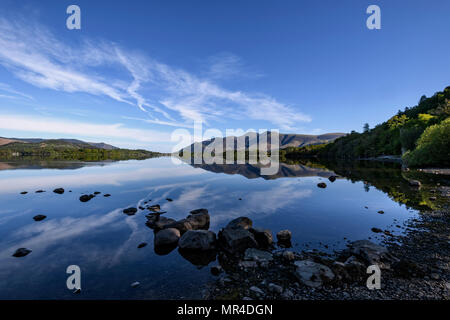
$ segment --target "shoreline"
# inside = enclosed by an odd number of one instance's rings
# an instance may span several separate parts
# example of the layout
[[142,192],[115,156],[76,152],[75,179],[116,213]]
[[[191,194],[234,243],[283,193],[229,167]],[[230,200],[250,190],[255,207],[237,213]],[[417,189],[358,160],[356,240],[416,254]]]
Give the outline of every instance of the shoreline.
[[[421,213],[419,218],[410,220],[406,226],[406,233],[398,237],[386,232],[381,247],[375,244],[364,247],[367,243],[358,244],[350,243],[349,248],[337,252],[333,255],[318,251],[312,252],[294,252],[287,248],[278,248],[270,251],[274,260],[243,260],[219,275],[217,279],[208,285],[203,299],[212,300],[336,300],[423,300],[450,300],[450,231],[449,227],[450,219],[448,205],[444,209]],[[379,264],[381,271],[381,290],[368,290],[366,283],[368,277],[367,266],[374,263]],[[314,262],[307,271],[320,278],[312,282],[303,278],[305,261]],[[449,195],[442,191],[444,198]],[[316,272],[322,266],[322,271]]]

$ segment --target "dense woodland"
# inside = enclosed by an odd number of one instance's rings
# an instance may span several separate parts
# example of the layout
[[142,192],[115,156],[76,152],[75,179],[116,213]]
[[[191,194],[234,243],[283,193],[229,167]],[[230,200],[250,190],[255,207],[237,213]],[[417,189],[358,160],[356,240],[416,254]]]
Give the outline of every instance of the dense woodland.
[[108,149],[96,148],[89,146],[70,143],[60,140],[50,140],[43,143],[26,143],[16,142],[0,146],[0,158],[5,159],[15,159],[23,157],[36,157],[51,160],[70,160],[91,161],[112,160],[143,159],[160,156],[160,153],[145,150],[113,149]]
[[428,166],[441,166],[450,167],[450,87],[446,87],[443,92],[437,92],[431,97],[422,96],[417,106],[400,111],[388,120],[372,129],[366,124],[362,133],[352,132],[346,136],[336,139],[333,143],[295,148],[288,148],[282,151],[281,158],[292,159],[311,156],[323,158],[350,159],[370,158],[388,155],[394,155],[401,156],[404,163],[411,167]]

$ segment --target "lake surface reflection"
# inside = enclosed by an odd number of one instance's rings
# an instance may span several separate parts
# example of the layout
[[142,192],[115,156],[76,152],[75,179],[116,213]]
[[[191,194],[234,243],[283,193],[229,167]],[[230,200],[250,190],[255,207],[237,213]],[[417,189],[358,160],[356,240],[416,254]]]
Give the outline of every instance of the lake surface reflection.
[[[292,230],[294,250],[318,249],[331,251],[345,247],[346,240],[379,239],[371,231],[372,226],[383,229],[398,225],[417,215],[418,211],[400,204],[387,194],[362,179],[341,177],[332,183],[326,178],[336,173],[323,166],[296,164],[282,164],[278,175],[261,178],[256,167],[243,165],[221,166],[191,165],[184,163],[174,164],[170,158],[158,158],[149,160],[100,163],[72,163],[52,162],[22,163],[0,162],[0,299],[201,299],[203,285],[213,278],[208,267],[201,268],[190,263],[175,250],[166,255],[157,255],[153,248],[153,231],[145,225],[145,212],[139,211],[133,216],[123,215],[122,210],[128,207],[137,207],[150,200],[149,204],[160,204],[166,216],[178,220],[186,217],[192,209],[207,208],[211,216],[211,230],[216,232],[234,218],[244,216],[252,218],[254,226],[267,228],[275,232],[284,229]],[[73,264],[80,266],[82,274],[82,292],[76,296],[66,288],[66,267]],[[22,247],[33,250],[27,257],[18,258],[11,257],[15,250]],[[80,195],[97,191],[102,193],[85,203],[79,201]],[[380,169],[396,184],[388,170],[400,172],[399,168]],[[47,219],[37,222],[32,219],[37,214],[47,215]],[[63,195],[51,191],[60,187],[66,189]],[[327,189],[317,187],[318,182],[327,182]],[[130,283],[140,281],[140,287],[131,288]],[[141,241],[149,244],[143,248],[136,248]],[[41,189],[46,192],[34,193]],[[107,192],[112,196],[103,197]]]

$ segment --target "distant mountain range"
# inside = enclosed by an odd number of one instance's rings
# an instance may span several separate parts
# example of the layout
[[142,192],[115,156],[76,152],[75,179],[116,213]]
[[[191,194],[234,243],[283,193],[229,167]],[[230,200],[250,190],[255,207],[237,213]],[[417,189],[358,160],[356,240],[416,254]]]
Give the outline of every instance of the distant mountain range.
[[[346,135],[346,133],[328,133],[320,135],[289,134],[279,133],[279,148],[282,149],[290,147],[301,147],[306,146],[333,142],[334,140],[338,138]],[[219,138],[207,140],[200,142],[195,143],[180,150],[189,153],[194,152],[196,145],[201,145],[203,151],[205,147],[209,146],[213,148],[215,144],[219,144],[222,143],[224,151],[235,150],[243,149],[237,147],[237,137],[232,137],[234,140],[234,149],[226,148],[225,138]],[[251,145],[258,143],[260,138],[259,132],[253,139],[246,138],[245,144],[245,148],[247,148]],[[270,140],[271,135],[268,131],[268,148],[269,150],[271,145]]]
[[31,144],[39,144],[65,146],[69,146],[83,148],[89,148],[109,150],[115,150],[120,148],[101,142],[99,143],[90,142],[86,142],[81,140],[73,139],[44,139],[32,138],[28,139],[18,138],[8,138],[0,137],[0,146],[4,146],[10,144],[16,143]]

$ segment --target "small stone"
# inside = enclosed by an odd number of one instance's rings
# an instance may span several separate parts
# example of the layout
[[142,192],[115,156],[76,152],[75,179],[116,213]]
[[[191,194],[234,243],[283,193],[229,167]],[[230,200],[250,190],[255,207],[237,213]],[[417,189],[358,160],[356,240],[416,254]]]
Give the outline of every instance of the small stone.
[[383,214],[386,213],[382,210],[378,211],[379,214]]
[[43,190],[37,190],[36,193],[42,193],[46,191]]
[[167,201],[172,202],[173,200],[174,199],[168,198],[166,198]]
[[40,221],[45,219],[46,217],[47,216],[43,215],[40,214],[35,216],[32,218],[36,221]]
[[408,181],[409,185],[412,186],[416,187],[420,187],[421,185],[420,181],[411,179],[409,180]]
[[259,262],[267,261],[271,261],[273,260],[273,256],[272,253],[265,251],[260,250],[253,248],[249,248],[245,251],[244,260],[253,261],[261,261]]
[[23,194],[22,195],[29,193],[26,191],[24,191],[19,194]]
[[283,288],[280,286],[273,283],[269,283],[268,287],[269,291],[279,294],[281,294],[283,292]]
[[56,188],[58,189],[54,189],[53,192],[59,194],[63,194],[64,193],[64,189],[62,188]]
[[334,182],[335,181],[337,177],[333,175],[328,178],[328,179],[330,182]]
[[326,183],[320,182],[322,183],[318,183],[317,186],[320,188],[326,188],[327,187]]
[[295,256],[293,252],[291,251],[284,251],[282,255],[283,259],[288,260],[286,261],[291,261],[295,260]]
[[430,275],[431,279],[435,280],[439,280],[440,278],[439,274],[435,273],[431,273]]
[[238,264],[239,267],[244,269],[248,269],[257,268],[258,266],[256,261],[240,261]]
[[132,288],[135,288],[139,286],[140,284],[140,282],[136,281],[137,282],[133,282],[131,285]]
[[209,270],[211,270],[211,274],[215,276],[217,276],[221,273],[223,272],[223,268],[220,266],[214,266]]
[[371,231],[375,233],[379,233],[383,232],[383,230],[378,228],[374,228],[376,227],[372,228],[371,227]]
[[264,295],[264,291],[259,288],[256,286],[251,286],[249,289],[249,290],[257,295],[261,296]]
[[97,191],[93,193],[95,194],[93,195],[97,195],[102,193],[98,191]]
[[138,248],[142,248],[148,245],[147,244],[146,242],[142,242],[144,243],[140,243],[138,246]]
[[91,194],[89,195],[83,195],[78,199],[82,202],[86,202],[90,200],[95,196]]
[[112,195],[108,194],[104,194],[104,197],[110,197]]
[[131,207],[129,208],[127,208],[123,210],[123,213],[129,215],[129,216],[133,215],[137,212],[137,208]]
[[32,250],[25,248],[20,248],[18,249],[17,249],[13,255],[15,257],[23,257],[27,255],[32,252]]
[[278,241],[286,242],[291,240],[292,234],[289,230],[282,230],[278,232],[276,236]]

